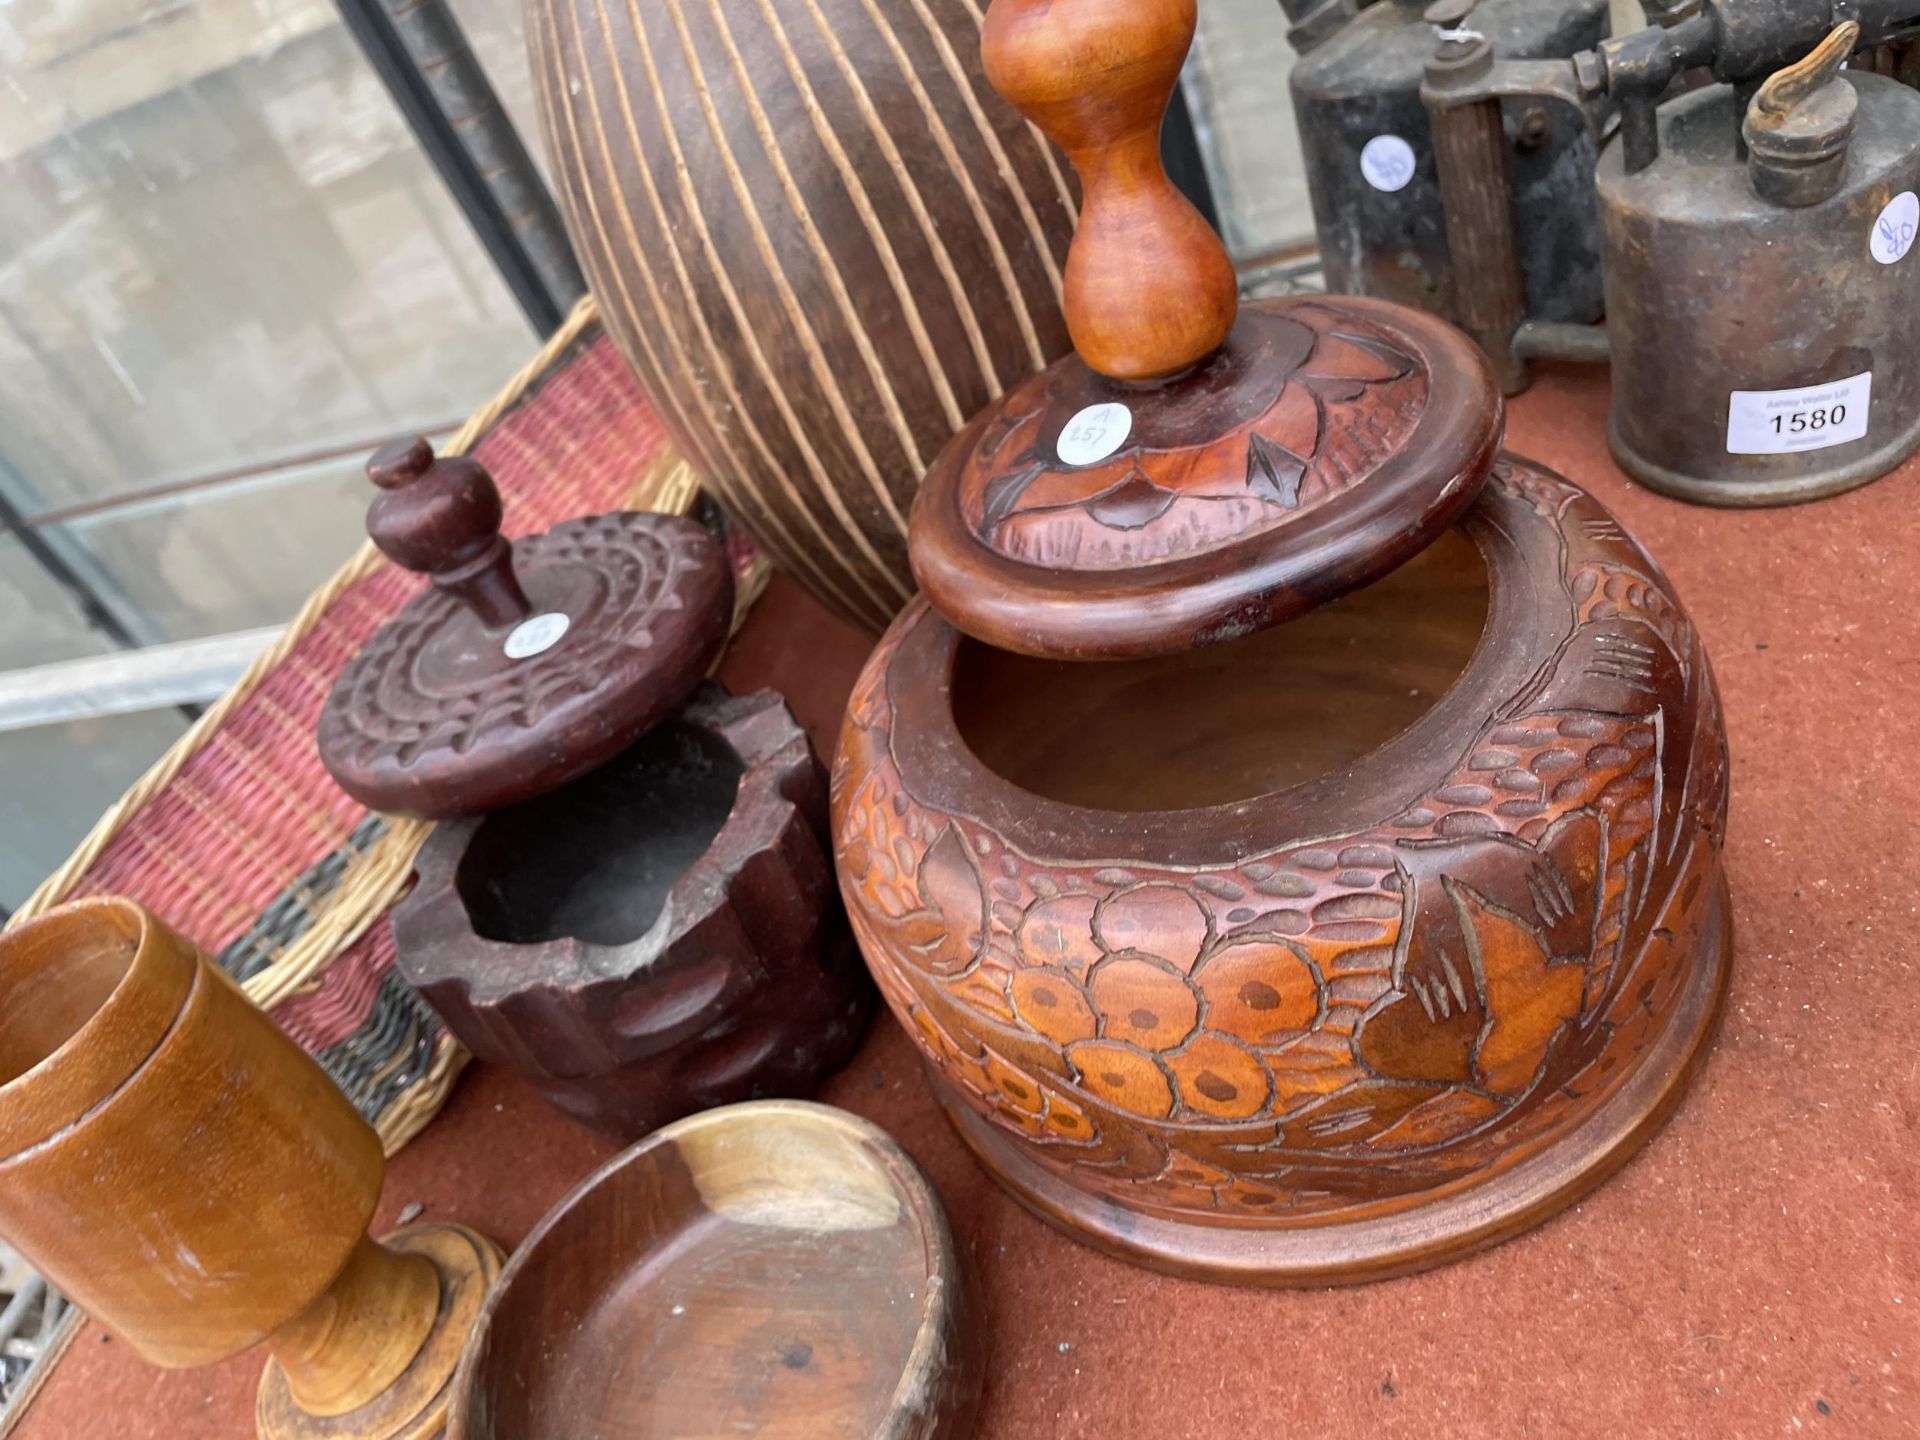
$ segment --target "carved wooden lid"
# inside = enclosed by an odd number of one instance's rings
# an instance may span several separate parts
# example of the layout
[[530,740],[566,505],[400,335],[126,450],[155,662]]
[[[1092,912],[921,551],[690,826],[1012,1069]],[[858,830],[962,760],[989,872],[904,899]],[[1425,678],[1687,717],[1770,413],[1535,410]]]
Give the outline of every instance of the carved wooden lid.
[[1066,274],[1065,310],[1078,352],[1015,389],[961,433],[937,459],[915,503],[909,539],[916,576],[932,602],[961,629],[1000,648],[1072,659],[1139,655],[1221,640],[1295,617],[1404,563],[1458,519],[1485,483],[1503,431],[1503,405],[1485,357],[1451,326],[1418,312],[1372,300],[1323,296],[1239,306],[1233,271],[1219,239],[1167,179],[1158,159],[1158,127],[1194,30],[1194,0],[994,0],[982,39],[988,72],[999,90],[1067,150],[1083,178],[1083,213]]
[[670,515],[622,513],[576,519],[510,544],[500,535],[500,496],[482,466],[465,458],[436,458],[424,439],[394,442],[370,459],[367,473],[383,490],[369,508],[368,532],[389,559],[432,577],[434,584],[373,637],[337,679],[317,729],[321,759],[348,794],[380,812],[438,818],[481,814],[549,791],[607,761],[680,706],[717,658],[727,633],[733,602],[733,578],[722,545],[696,522]]

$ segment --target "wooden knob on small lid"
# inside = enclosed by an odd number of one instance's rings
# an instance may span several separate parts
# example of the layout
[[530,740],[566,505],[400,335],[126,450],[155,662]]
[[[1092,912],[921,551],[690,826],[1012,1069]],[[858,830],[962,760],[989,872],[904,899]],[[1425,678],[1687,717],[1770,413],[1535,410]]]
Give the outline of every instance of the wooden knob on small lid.
[[1218,235],[1166,175],[1160,156],[1160,128],[1196,27],[1197,0],[993,0],[985,21],[982,50],[986,73],[997,90],[1065,150],[1082,179],[1084,201],[1065,276],[1065,316],[1077,351],[1089,368],[1116,380],[1143,382],[1175,375],[1204,361],[1225,341],[1238,311],[1237,277]]
[[498,489],[482,464],[463,457],[436,457],[430,443],[418,436],[391,441],[368,459],[366,473],[380,491],[369,506],[366,531],[379,549],[402,568],[431,576],[436,586],[462,599],[490,630],[513,626],[532,615],[532,607],[513,569],[511,546],[501,533],[503,512]]

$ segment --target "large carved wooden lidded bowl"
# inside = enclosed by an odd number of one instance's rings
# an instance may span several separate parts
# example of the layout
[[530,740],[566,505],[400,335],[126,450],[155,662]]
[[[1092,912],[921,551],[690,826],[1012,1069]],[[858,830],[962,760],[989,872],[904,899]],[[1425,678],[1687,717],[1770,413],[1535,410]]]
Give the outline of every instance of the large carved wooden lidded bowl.
[[[958,437],[924,487],[914,515],[913,559],[929,594],[895,621],[855,688],[832,780],[836,860],[857,937],[889,1003],[917,1041],[960,1134],[1023,1201],[1085,1239],[1163,1268],[1257,1284],[1372,1278],[1433,1263],[1517,1232],[1611,1174],[1677,1102],[1717,1020],[1731,946],[1721,862],[1727,771],[1720,708],[1698,636],[1658,568],[1597,501],[1566,479],[1497,450],[1499,401],[1483,362],[1443,327],[1377,303],[1327,298],[1231,314],[1153,355],[1148,314],[1135,317],[1132,373],[1070,359]],[[1168,87],[1191,32],[1192,4],[995,0],[987,43],[1021,43],[1051,59],[1033,72],[1114,75],[1117,47],[1152,48]],[[1087,446],[1087,402],[1126,409],[1125,440]],[[1099,145],[1066,133],[1094,209],[1104,202]],[[1220,375],[1254,333],[1280,337],[1230,385]],[[1096,273],[1107,251],[1083,241],[1074,264]]]
[[[1038,1207],[1130,1254],[1233,1279],[1337,1278],[1411,1266],[1508,1233],[1603,1177],[1676,1097],[1717,1010],[1729,940],[1719,854],[1726,794],[1725,750],[1713,683],[1694,631],[1659,572],[1597,502],[1557,475],[1508,459],[1457,532],[1391,578],[1282,629],[1156,662],[1067,667],[986,651],[921,603],[898,621],[869,664],[850,709],[834,779],[838,861],[857,935],[891,1005],[921,1042],[961,1131],[993,1169]],[[1445,662],[1465,649],[1465,664],[1446,685]]]

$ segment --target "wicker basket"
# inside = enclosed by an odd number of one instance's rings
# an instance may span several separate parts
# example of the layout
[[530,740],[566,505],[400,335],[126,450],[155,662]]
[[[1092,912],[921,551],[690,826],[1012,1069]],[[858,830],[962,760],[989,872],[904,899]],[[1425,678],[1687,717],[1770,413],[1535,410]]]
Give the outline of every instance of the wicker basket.
[[[394,948],[386,914],[410,882],[412,862],[431,825],[369,815],[334,784],[319,759],[313,735],[319,712],[338,670],[425,582],[389,564],[368,544],[322,587],[240,681],[105,814],[77,850],[17,912],[15,923],[70,898],[112,892],[137,898],[202,945],[289,1034],[316,1056],[380,1133],[389,1153],[406,1144],[440,1108],[467,1056],[393,970]],[[690,513],[700,489],[609,342],[588,299],[530,363],[442,449],[485,462],[502,490],[509,535],[543,530],[565,517],[624,508]],[[738,619],[764,586],[765,567],[742,541],[728,537],[740,578]]]

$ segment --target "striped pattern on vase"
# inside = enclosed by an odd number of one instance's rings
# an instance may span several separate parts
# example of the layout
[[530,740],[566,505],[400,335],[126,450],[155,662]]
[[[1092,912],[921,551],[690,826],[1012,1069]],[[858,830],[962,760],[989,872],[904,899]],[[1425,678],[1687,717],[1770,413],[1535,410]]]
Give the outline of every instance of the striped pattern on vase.
[[664,420],[729,510],[787,572],[842,618],[879,630],[913,591],[906,555],[906,517],[921,476],[950,437],[1001,392],[1070,349],[1059,298],[1078,194],[1065,161],[984,80],[978,52],[985,0],[526,0],[529,47],[568,224],[607,325]]

